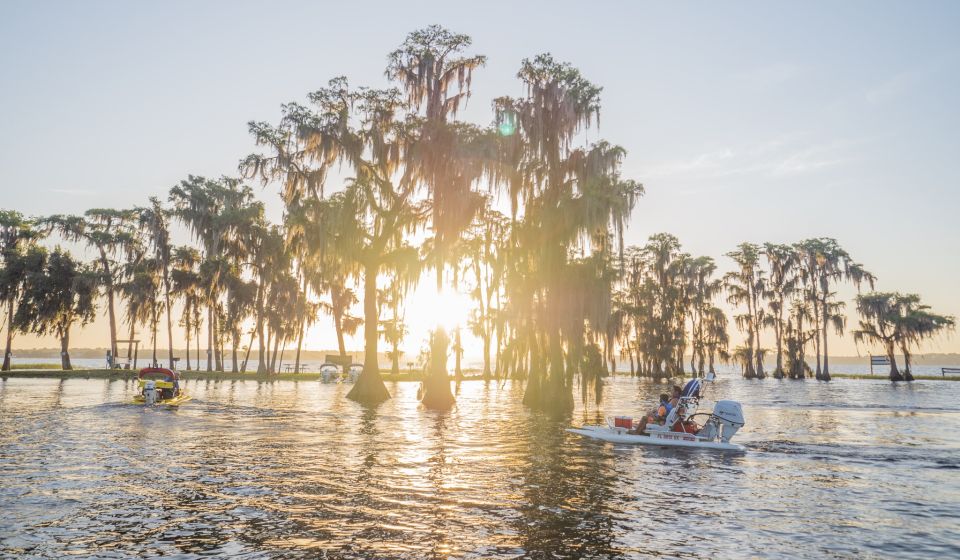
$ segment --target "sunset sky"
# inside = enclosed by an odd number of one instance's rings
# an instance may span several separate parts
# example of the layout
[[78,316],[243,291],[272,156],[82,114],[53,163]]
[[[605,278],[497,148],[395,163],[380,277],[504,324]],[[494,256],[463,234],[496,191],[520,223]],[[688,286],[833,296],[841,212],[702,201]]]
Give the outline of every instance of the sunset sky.
[[[603,87],[601,125],[588,134],[626,147],[625,176],[644,182],[647,192],[633,215],[626,241],[640,245],[650,234],[666,231],[678,236],[689,253],[714,256],[724,271],[731,265],[723,255],[741,241],[793,242],[812,236],[832,236],[879,278],[878,290],[917,292],[939,312],[960,316],[960,37],[959,2],[483,2],[40,2],[0,0],[0,207],[35,215],[82,212],[90,207],[129,207],[165,193],[187,175],[236,175],[239,159],[256,149],[245,125],[250,120],[278,121],[281,103],[301,99],[335,75],[346,75],[354,85],[385,86],[386,55],[412,30],[435,23],[474,37],[474,52],[488,55],[488,64],[473,77],[473,98],[461,118],[486,125],[492,118],[490,102],[495,96],[524,94],[516,75],[521,59],[547,51],[579,68],[587,78]],[[413,324],[407,351],[415,355],[436,312],[427,280],[422,293],[413,297],[407,314]],[[108,346],[105,320],[71,336],[74,347]],[[335,347],[332,327],[324,316],[309,335],[310,348]],[[274,186],[256,187],[273,221],[283,210]],[[960,337],[954,335],[924,347],[929,352],[960,352]],[[850,355],[857,351],[850,336],[831,342],[831,354]],[[20,336],[15,347],[55,346],[55,340]],[[855,326],[851,289],[846,291],[851,328]]]

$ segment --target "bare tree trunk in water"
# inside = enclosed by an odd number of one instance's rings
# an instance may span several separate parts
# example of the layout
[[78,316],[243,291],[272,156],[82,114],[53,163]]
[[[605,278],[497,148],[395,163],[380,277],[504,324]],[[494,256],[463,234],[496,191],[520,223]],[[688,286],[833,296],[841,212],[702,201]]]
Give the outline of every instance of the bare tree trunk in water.
[[185,326],[186,346],[185,359],[186,357],[186,371],[191,371],[190,351],[191,333],[191,328],[190,319],[191,313],[189,299],[185,303],[186,310],[185,311],[185,315],[187,318]]
[[133,341],[135,334],[135,324],[133,318],[130,321],[130,326],[128,342],[127,357],[127,369],[130,369],[130,365],[132,362],[134,369],[136,365],[135,357],[133,351]]
[[11,371],[12,339],[13,341],[13,328],[14,306],[14,298],[11,298],[8,304],[7,331],[4,355],[2,367],[2,371]]
[[62,338],[61,339],[61,365],[63,370],[72,370],[72,367],[68,350],[69,346],[69,329],[66,329]]
[[172,310],[170,296],[169,269],[169,264],[164,261],[163,266],[164,301],[166,314],[166,325],[168,337],[168,365],[171,370],[174,368],[174,358],[172,320]]
[[483,333],[483,370],[482,375],[484,379],[489,379],[492,377],[490,353],[491,347],[491,333],[484,328]]
[[818,381],[822,378],[821,359],[821,341],[820,318],[818,300],[813,301],[815,328],[813,329],[816,334],[815,339],[816,364],[815,377]]
[[825,381],[830,381],[831,377],[829,373],[828,354],[828,324],[826,295],[824,295],[823,302],[823,330],[822,334],[823,340],[823,370],[821,379]]
[[461,365],[461,361],[463,352],[461,345],[461,332],[460,327],[457,327],[455,333],[455,377],[458,382],[463,379],[463,375]]
[[113,278],[112,273],[105,249],[102,247],[98,247],[100,250],[101,264],[103,268],[104,275],[108,280],[105,287],[108,303],[108,314],[110,331],[111,343],[110,347],[112,360],[116,360],[117,352],[117,329],[115,309],[115,298],[113,286]]
[[157,333],[159,318],[156,309],[156,304],[154,304],[154,308],[151,319],[151,342],[152,350],[151,367],[155,367],[158,365],[157,356]]
[[264,322],[262,317],[259,317],[257,326],[258,346],[258,360],[257,375],[264,375],[267,373],[266,358],[265,353],[268,347],[268,342],[265,341],[264,328]]
[[240,332],[238,330],[234,332],[232,338],[232,347],[231,351],[232,359],[232,365],[231,370],[234,374],[239,372],[238,361],[238,348],[240,344],[241,336]]
[[305,325],[305,319],[301,319],[299,327],[298,337],[297,342],[295,362],[294,373],[300,373],[301,351],[304,337]]
[[213,319],[214,315],[213,307],[212,303],[208,302],[208,319],[207,330],[208,334],[207,357],[206,371],[208,372],[212,371],[213,365],[212,358],[213,360],[214,334],[214,323]]
[[379,269],[379,264],[367,264],[365,268],[364,281],[364,336],[365,344],[363,369],[352,389],[347,395],[349,399],[366,404],[374,405],[390,398],[379,371],[377,348],[379,335],[378,331],[377,280]]
[[273,346],[273,350],[271,356],[269,368],[269,373],[276,373],[276,368],[278,352],[282,338],[278,332],[274,337]]
[[256,328],[251,330],[250,337],[245,353],[244,358],[241,369],[241,373],[245,373],[254,340],[255,335],[257,331]]
[[194,337],[196,349],[196,368],[199,372],[201,365],[200,343],[199,345],[200,338],[200,323],[199,318],[195,325],[195,337]]
[[895,347],[893,341],[891,341],[886,343],[886,353],[890,362],[890,370],[889,377],[891,381],[904,381],[904,376],[900,373],[895,360]]
[[450,388],[450,381],[446,366],[447,354],[450,344],[450,339],[441,326],[435,330],[431,336],[430,343],[430,355],[425,376],[423,382],[423,391],[421,401],[425,407],[437,410],[446,410],[454,404],[455,399]]
[[342,324],[339,314],[334,320],[335,326],[335,330],[337,338],[338,346],[338,350],[341,361],[342,364],[346,362],[346,354],[343,329]]
[[[902,377],[904,381],[915,381],[911,371],[911,355],[908,347],[905,341],[901,341],[900,347],[904,357],[904,368]],[[893,357],[891,353],[891,364]]]
[[219,313],[215,313],[213,318],[214,332],[214,358],[216,370],[220,372],[224,371],[223,358],[223,344],[222,335],[223,331],[221,323],[220,325]]
[[563,350],[560,331],[555,328],[548,335],[548,353],[549,373],[547,380],[546,389],[538,406],[542,410],[547,410],[554,413],[562,413],[572,410],[574,403],[572,392],[566,382],[566,375]]

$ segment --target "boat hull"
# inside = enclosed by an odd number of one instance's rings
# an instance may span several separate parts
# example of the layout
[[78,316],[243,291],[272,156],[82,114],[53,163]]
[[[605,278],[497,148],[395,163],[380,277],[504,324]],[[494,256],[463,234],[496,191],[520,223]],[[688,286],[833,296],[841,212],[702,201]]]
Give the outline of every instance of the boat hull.
[[[191,400],[192,396],[184,392],[174,398],[156,401],[155,405],[160,406],[178,406]],[[136,395],[133,400],[133,404],[144,405],[146,401],[142,395]]]
[[568,428],[568,432],[594,439],[615,443],[669,447],[677,447],[707,449],[725,451],[745,451],[744,447],[737,444],[700,440],[691,434],[686,434],[675,432],[664,432],[648,435],[630,434],[624,429],[611,428],[600,426],[585,426],[581,428]]

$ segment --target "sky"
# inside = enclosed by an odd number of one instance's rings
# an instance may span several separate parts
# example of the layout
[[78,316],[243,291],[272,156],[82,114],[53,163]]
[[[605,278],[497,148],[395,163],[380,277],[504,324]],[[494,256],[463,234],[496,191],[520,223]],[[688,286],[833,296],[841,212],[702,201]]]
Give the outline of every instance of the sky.
[[[460,117],[481,124],[490,123],[493,97],[524,94],[516,75],[521,59],[546,52],[571,63],[603,90],[600,126],[586,134],[590,142],[602,138],[627,149],[622,175],[643,182],[647,191],[634,212],[625,240],[640,245],[651,234],[665,231],[677,235],[688,253],[713,256],[724,271],[731,267],[724,254],[741,242],[792,242],[815,236],[833,237],[879,278],[877,289],[918,293],[939,312],[960,316],[960,106],[960,2],[759,2],[239,2],[43,2],[0,0],[0,207],[35,215],[82,212],[90,207],[129,207],[165,193],[187,175],[236,175],[239,160],[256,149],[245,125],[249,120],[278,121],[281,103],[300,100],[335,76],[346,75],[354,85],[385,86],[386,55],[414,29],[435,23],[474,37],[473,52],[488,55],[488,64],[474,75],[472,99]],[[416,331],[431,321],[435,299],[425,292],[415,295],[408,313]],[[71,335],[75,346],[107,347],[105,320]],[[332,330],[323,319],[307,338],[312,348],[334,347]],[[275,187],[255,188],[276,221],[283,211]],[[924,347],[927,352],[960,352],[960,338],[954,334]],[[831,341],[831,354],[852,355],[858,351],[850,336]],[[19,347],[55,346],[54,340],[19,337]],[[415,332],[406,349],[415,354],[424,336]],[[854,325],[853,289],[843,289]]]

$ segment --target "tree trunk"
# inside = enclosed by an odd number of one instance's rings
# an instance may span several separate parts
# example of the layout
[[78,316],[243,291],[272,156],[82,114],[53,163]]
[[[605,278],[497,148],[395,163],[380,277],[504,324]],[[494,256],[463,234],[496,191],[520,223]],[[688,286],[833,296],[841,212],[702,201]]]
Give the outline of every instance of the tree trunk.
[[135,321],[132,319],[130,319],[130,327],[128,340],[127,359],[127,369],[130,369],[132,362],[134,369],[136,364],[133,349],[134,344],[133,341],[135,334]]
[[300,371],[301,353],[303,342],[305,330],[305,319],[301,319],[299,327],[298,337],[296,350],[295,363],[294,373],[299,373]]
[[156,301],[153,304],[153,310],[151,314],[151,334],[152,356],[151,367],[157,366],[157,335],[159,319],[156,309]]
[[463,374],[461,366],[462,355],[461,336],[461,331],[459,327],[457,327],[455,333],[455,346],[454,350],[455,354],[455,377],[458,382],[463,380]]
[[756,298],[753,305],[755,314],[755,334],[756,340],[755,353],[756,373],[757,379],[763,379],[766,377],[763,363],[761,339],[762,326],[762,322],[760,319],[760,301],[755,288],[754,291],[754,297]]
[[[194,336],[196,352],[196,368],[199,372],[200,368],[201,358],[199,340],[200,342],[200,325],[199,314],[195,325],[195,329]],[[197,311],[199,313],[199,308]]]
[[280,344],[281,344],[282,338],[279,333],[275,333],[273,337],[273,349],[270,357],[269,368],[269,373],[273,374],[277,372],[276,367]]
[[822,347],[823,351],[823,368],[821,376],[821,380],[830,381],[831,379],[829,372],[828,353],[828,325],[829,321],[827,315],[827,307],[826,296],[824,296],[823,301],[822,317],[823,321],[822,337],[823,339]]
[[61,338],[61,366],[63,370],[72,370],[72,367],[69,354],[69,327],[63,331],[65,332]]
[[894,343],[892,340],[886,343],[886,352],[887,356],[890,361],[890,370],[889,377],[891,381],[904,381],[904,376],[900,373],[895,360],[895,348]]
[[220,313],[215,313],[213,318],[214,334],[214,359],[215,367],[218,372],[224,372],[223,357],[223,329],[220,323]]
[[377,348],[379,335],[378,331],[377,276],[379,269],[379,264],[368,264],[365,269],[364,280],[364,336],[365,344],[363,369],[351,391],[347,394],[347,398],[364,404],[375,405],[389,399],[390,395],[386,388],[379,370]]
[[398,345],[394,344],[391,351],[391,375],[398,376],[400,372],[400,363],[399,361],[400,353]]
[[208,302],[208,323],[207,327],[208,334],[207,357],[206,371],[209,372],[213,370],[213,355],[214,325],[213,318],[214,314],[212,302]]
[[164,283],[166,314],[166,323],[168,338],[168,354],[169,368],[174,369],[173,339],[172,320],[172,309],[170,300],[169,273],[168,264],[164,262]]
[[905,381],[914,381],[911,369],[911,355],[907,346],[907,345],[902,343],[901,347],[904,357],[904,367],[903,376]]
[[776,341],[776,351],[777,355],[776,360],[776,367],[773,376],[777,379],[781,379],[784,377],[783,364],[782,333],[782,312],[778,312],[778,323],[774,326]]
[[10,371],[11,369],[12,346],[13,334],[14,300],[15,298],[12,297],[8,303],[7,324],[7,332],[5,344],[5,348],[2,367],[2,371]]
[[104,249],[99,246],[102,265],[104,269],[104,275],[108,280],[105,287],[108,303],[108,314],[110,331],[111,345],[110,344],[112,360],[115,360],[117,355],[117,328],[115,310],[115,301],[112,272],[110,268],[109,260]]
[[190,351],[191,335],[191,308],[189,300],[188,298],[185,302],[185,312],[184,316],[186,345],[185,359],[186,367],[186,371],[191,371]]
[[430,345],[430,355],[426,374],[423,383],[423,389],[421,401],[425,407],[437,410],[447,410],[454,404],[455,399],[450,388],[450,382],[446,367],[447,355],[451,341],[443,328],[437,328],[431,336]]
[[238,348],[240,344],[241,334],[239,329],[235,329],[233,333],[232,340],[231,357],[232,355],[232,365],[231,369],[232,373],[238,373],[239,369]]
[[483,371],[482,373],[483,379],[489,379],[492,377],[490,353],[491,347],[491,334],[484,326],[482,339],[483,347]]
[[244,358],[241,369],[241,373],[245,373],[247,366],[252,347],[257,330],[256,328],[251,330],[250,337],[245,353]]
[[820,380],[822,376],[821,359],[821,335],[820,324],[819,301],[820,300],[816,299],[813,301],[814,319],[815,325],[813,329],[815,336],[815,346],[816,360],[815,379]]
[[345,347],[344,334],[342,324],[342,313],[335,310],[334,315],[335,313],[334,319],[335,329],[338,345],[338,350],[341,361],[341,363],[345,363],[347,357]]
[[574,407],[574,401],[572,393],[566,384],[565,369],[562,341],[559,329],[554,328],[548,335],[548,350],[549,374],[546,380],[546,385],[543,389],[541,400],[538,404],[539,409],[555,414],[561,414],[569,412]]

